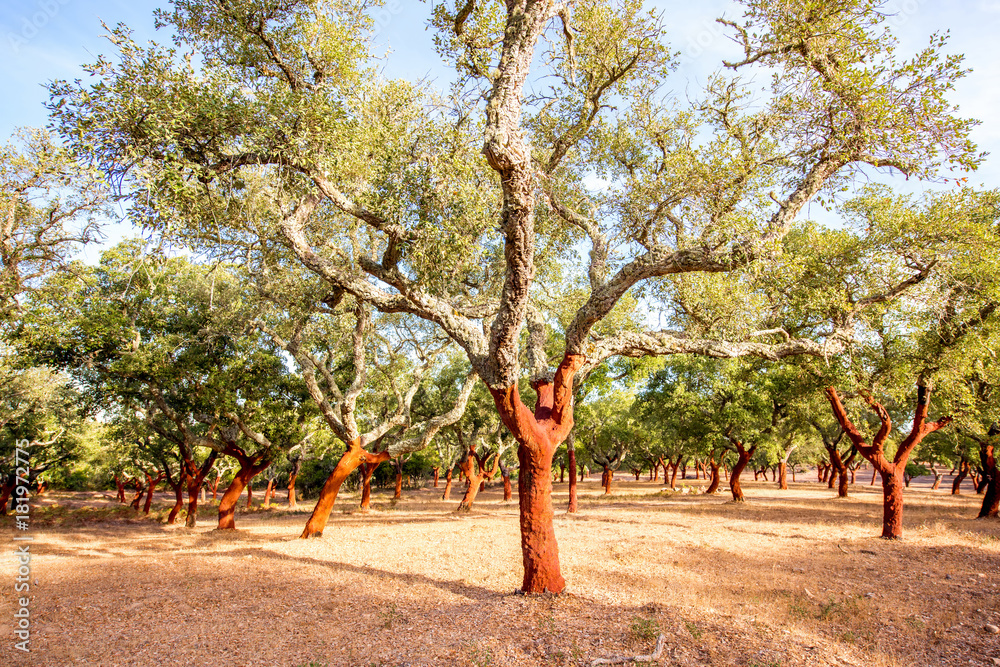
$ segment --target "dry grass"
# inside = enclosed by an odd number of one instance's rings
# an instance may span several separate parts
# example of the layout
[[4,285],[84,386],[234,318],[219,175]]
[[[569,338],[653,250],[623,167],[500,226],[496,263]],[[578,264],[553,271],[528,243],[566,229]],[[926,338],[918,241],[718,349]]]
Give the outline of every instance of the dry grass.
[[[568,595],[528,598],[513,593],[521,584],[516,505],[500,503],[498,489],[481,494],[473,514],[458,516],[428,488],[394,505],[376,493],[373,513],[354,513],[355,497],[342,497],[322,540],[296,540],[309,510],[240,513],[235,533],[219,534],[208,520],[192,531],[138,518],[100,496],[49,494],[45,502],[102,509],[45,510],[34,517],[33,653],[27,657],[13,650],[9,631],[0,648],[0,664],[29,665],[492,665],[587,665],[596,657],[649,652],[660,631],[669,639],[659,665],[767,667],[802,665],[991,665],[1000,655],[1000,637],[983,632],[983,625],[1000,621],[1000,522],[973,521],[979,498],[908,490],[903,542],[877,540],[882,496],[870,487],[853,487],[854,498],[837,500],[817,484],[800,483],[784,493],[770,484],[745,483],[748,504],[726,503],[726,496],[658,493],[662,487],[646,482],[616,483],[616,496],[602,499],[597,482],[586,482],[579,515],[555,517]],[[9,624],[13,601],[5,594],[0,614]],[[566,485],[557,485],[556,503],[564,503]]]

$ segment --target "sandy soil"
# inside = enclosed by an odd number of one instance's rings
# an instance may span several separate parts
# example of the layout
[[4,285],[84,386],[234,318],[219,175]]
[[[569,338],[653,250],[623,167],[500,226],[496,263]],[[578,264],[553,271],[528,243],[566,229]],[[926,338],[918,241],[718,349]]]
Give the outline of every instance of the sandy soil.
[[[667,644],[655,665],[764,667],[831,665],[882,666],[1000,664],[1000,635],[989,634],[985,626],[1000,624],[1000,521],[974,521],[979,497],[907,490],[903,542],[879,541],[880,488],[857,485],[847,500],[801,480],[783,493],[772,483],[744,483],[749,503],[733,505],[725,494],[661,493],[658,483],[616,481],[614,497],[602,499],[596,479],[584,483],[579,515],[556,514],[556,529],[569,593],[558,597],[517,596],[521,574],[516,505],[501,503],[499,488],[482,493],[471,515],[453,514],[457,501],[441,503],[433,489],[406,492],[404,501],[393,504],[376,491],[372,513],[355,513],[356,496],[341,497],[323,539],[296,540],[310,508],[243,511],[233,534],[214,532],[209,506],[196,530],[162,525],[115,504],[112,494],[47,494],[33,516],[32,654],[12,649],[12,586],[2,583],[0,665],[259,665],[263,666],[590,665],[595,658],[650,653],[660,632]],[[0,521],[8,551],[13,551],[11,519]],[[564,506],[567,485],[556,485],[556,504]],[[12,559],[5,558],[7,577],[14,579]],[[704,483],[685,481],[694,491]]]

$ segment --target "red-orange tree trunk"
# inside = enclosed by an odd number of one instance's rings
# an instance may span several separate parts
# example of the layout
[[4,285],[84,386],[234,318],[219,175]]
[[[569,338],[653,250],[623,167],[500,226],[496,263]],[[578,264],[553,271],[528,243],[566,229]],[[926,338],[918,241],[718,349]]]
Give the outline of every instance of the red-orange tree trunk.
[[570,471],[570,476],[568,492],[568,498],[567,513],[574,513],[578,510],[577,487],[577,473],[575,449],[572,440],[573,438],[572,433],[567,439],[568,448],[567,451],[568,467]]
[[289,477],[289,480],[287,490],[288,493],[287,498],[288,507],[291,509],[297,508],[297,504],[295,488],[295,484],[298,473],[292,472]]
[[146,475],[148,487],[146,500],[143,511],[145,515],[148,515],[150,511],[154,493],[156,487],[165,476],[161,473],[155,477],[148,474]]
[[554,381],[538,380],[531,383],[537,397],[534,412],[522,403],[516,384],[503,389],[489,388],[502,421],[518,443],[519,477],[518,485],[522,558],[524,573],[521,590],[525,593],[562,593],[566,583],[561,574],[553,522],[552,489],[552,463],[554,453],[573,427],[572,402],[573,377],[585,359],[582,355],[566,355],[556,371]]
[[731,472],[729,481],[732,494],[735,502],[744,502],[745,499],[740,482],[740,477],[756,450],[756,445],[746,449],[741,442],[734,442],[737,448],[738,454],[738,459]]
[[958,473],[953,482],[951,491],[952,495],[960,495],[960,488],[962,483],[968,474],[970,466],[969,462],[963,459],[960,463]]
[[783,490],[788,490],[787,473],[787,463],[783,461],[779,463],[779,488]]
[[218,507],[218,530],[235,530],[235,507],[243,491],[247,486],[252,476],[251,469],[247,468],[237,472],[229,486],[223,494]]
[[1000,474],[995,457],[993,445],[984,445],[981,449],[981,456],[983,467],[983,478],[987,481],[982,505],[978,518],[995,518],[1000,516]]
[[[717,492],[720,485],[720,476],[719,465],[713,457],[709,461],[711,472],[711,481],[705,493],[708,494],[713,494]],[[705,470],[706,478],[708,473]]]
[[891,420],[885,408],[869,397],[864,398],[883,424],[870,445],[848,417],[834,388],[828,388],[826,392],[836,418],[858,451],[870,462],[881,477],[883,489],[883,525],[881,538],[896,539],[902,537],[903,477],[908,457],[925,436],[951,423],[951,417],[946,417],[934,422],[927,422],[929,403],[929,390],[920,384],[917,394],[917,403],[910,432],[899,445],[892,462],[885,457],[883,447],[891,429]]
[[442,500],[446,501],[450,499],[450,494],[452,485],[453,473],[453,468],[449,468],[446,472],[445,481],[445,485],[442,496]]
[[318,537],[322,535],[340,489],[345,479],[364,462],[376,462],[380,463],[389,459],[389,454],[385,452],[374,454],[367,453],[361,445],[360,441],[356,439],[346,443],[347,447],[339,462],[326,481],[321,491],[315,507],[300,538]]
[[364,462],[361,467],[362,473],[362,495],[360,505],[361,510],[370,510],[371,494],[371,480],[375,471],[381,462],[372,462],[374,463]]

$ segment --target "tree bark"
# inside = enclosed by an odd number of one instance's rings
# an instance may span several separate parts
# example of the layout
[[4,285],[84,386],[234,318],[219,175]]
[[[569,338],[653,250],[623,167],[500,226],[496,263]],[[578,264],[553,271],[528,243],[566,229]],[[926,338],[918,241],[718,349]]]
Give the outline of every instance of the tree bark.
[[881,538],[896,539],[902,537],[903,477],[909,455],[925,436],[938,430],[952,421],[951,417],[945,417],[935,422],[927,422],[930,390],[922,384],[917,385],[917,402],[910,432],[900,443],[892,461],[885,458],[883,446],[891,430],[891,420],[885,408],[866,395],[864,399],[881,420],[881,427],[870,445],[849,418],[834,388],[830,387],[826,392],[836,418],[856,448],[873,466],[882,477],[883,495],[883,526]]
[[[715,459],[713,454],[713,457],[709,459],[709,464],[711,471],[711,481],[705,492],[707,494],[713,494],[717,492],[720,485],[720,479],[719,464]],[[706,479],[708,476],[708,472],[706,469],[705,473]]]
[[[671,469],[671,474],[669,484],[669,486],[672,490],[676,488],[676,480],[678,471],[679,463],[675,462],[670,465]],[[666,478],[666,468],[664,471],[664,475]]]
[[211,470],[218,456],[218,452],[213,450],[202,466],[196,467],[192,460],[184,460],[185,472],[185,478],[188,494],[188,511],[185,524],[187,528],[194,528],[197,523],[197,512],[199,495],[206,477]]
[[787,463],[783,461],[779,463],[779,488],[782,490],[788,490],[787,473]]
[[167,521],[168,526],[174,524],[179,513],[183,506],[183,492],[184,490],[183,485],[179,479],[177,484],[172,487],[175,493],[175,503],[168,516]]
[[900,539],[902,534],[903,492],[902,467],[889,472],[881,473],[883,490],[883,528],[881,537],[887,539]]
[[161,472],[158,476],[154,477],[148,474],[146,475],[147,479],[148,488],[146,500],[143,511],[144,515],[149,515],[154,494],[156,486],[163,480],[164,476]]
[[376,462],[380,463],[389,459],[389,454],[385,452],[371,454],[364,450],[359,438],[346,443],[347,447],[339,462],[326,481],[321,491],[315,507],[303,531],[301,538],[321,537],[326,525],[340,489],[345,479],[364,462]]
[[295,486],[297,475],[297,473],[293,467],[293,471],[290,473],[287,491],[288,492],[287,499],[288,506],[291,510],[297,508],[297,504]]
[[433,487],[438,489],[439,483],[439,475],[440,467],[433,467]]
[[604,470],[602,478],[603,485],[605,490],[603,495],[610,495],[613,479],[613,470],[604,465]]
[[373,463],[366,462],[361,465],[362,483],[362,495],[359,507],[363,510],[369,510],[371,499],[371,479],[375,471],[381,462]]
[[[125,486],[120,477],[116,475],[114,479],[117,489],[117,498],[119,502],[124,503],[126,502],[125,491]],[[13,490],[13,481],[9,487]],[[9,490],[8,495],[9,497]]]
[[235,530],[235,507],[243,491],[248,485],[252,477],[252,469],[248,467],[241,467],[222,496],[218,508],[218,521],[217,530]]
[[144,495],[145,491],[140,485],[135,496],[130,504],[132,508],[138,512],[140,508],[141,501]]
[[962,483],[968,474],[970,466],[969,462],[963,459],[960,463],[957,476],[953,482],[951,491],[952,495],[960,495],[960,488]]
[[981,447],[981,459],[983,467],[982,478],[987,481],[982,505],[977,518],[997,518],[1000,514],[1000,471],[997,466],[993,444],[988,444]]
[[740,477],[742,473],[755,453],[757,446],[756,444],[746,449],[741,441],[733,441],[738,453],[738,458],[736,463],[733,467],[729,480],[734,502],[744,502],[745,498],[740,483]]
[[561,593],[566,585],[560,571],[558,551],[553,522],[552,489],[552,463],[554,452],[573,428],[572,395],[573,377],[584,361],[583,355],[566,354],[558,367],[553,380],[537,378],[531,382],[537,398],[534,411],[529,410],[521,401],[516,383],[501,389],[488,387],[502,421],[518,443],[519,477],[518,485],[522,557],[524,572],[521,591],[525,593]]
[[403,477],[401,468],[398,468],[396,474],[394,492],[393,500],[397,500],[401,499]]
[[578,509],[577,470],[575,450],[575,436],[571,431],[566,439],[567,447],[567,464],[570,471],[570,479],[568,493],[568,498],[567,513],[575,513]]
[[448,468],[446,472],[445,481],[445,485],[444,490],[442,496],[442,500],[445,501],[450,500],[450,495],[452,484],[453,472],[453,468]]

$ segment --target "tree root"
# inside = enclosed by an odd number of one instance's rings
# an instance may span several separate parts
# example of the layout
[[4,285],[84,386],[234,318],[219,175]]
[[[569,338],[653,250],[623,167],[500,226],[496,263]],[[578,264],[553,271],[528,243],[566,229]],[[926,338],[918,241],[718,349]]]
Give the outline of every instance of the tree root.
[[592,667],[599,665],[614,665],[638,662],[651,662],[658,659],[662,653],[666,642],[666,638],[664,634],[660,633],[657,638],[656,645],[654,651],[648,655],[626,656],[618,656],[610,658],[601,658],[595,659],[590,663]]

